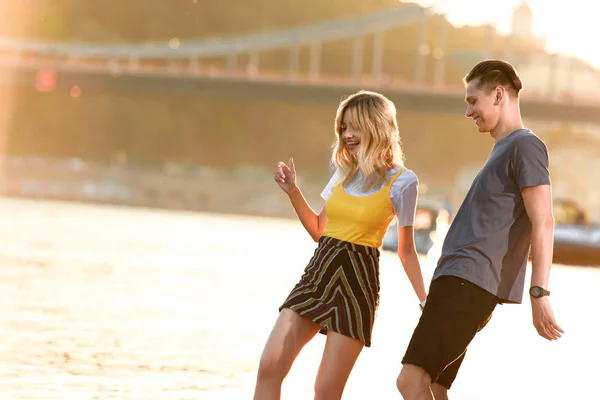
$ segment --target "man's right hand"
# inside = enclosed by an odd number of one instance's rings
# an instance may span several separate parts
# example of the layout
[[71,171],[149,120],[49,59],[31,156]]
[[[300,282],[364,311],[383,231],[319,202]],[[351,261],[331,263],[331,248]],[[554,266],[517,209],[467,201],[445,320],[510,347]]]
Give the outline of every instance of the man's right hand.
[[559,339],[564,332],[562,328],[557,323],[555,319],[551,305],[547,296],[544,296],[539,298],[531,298],[532,314],[534,327],[535,327],[540,336],[549,340],[554,340]]

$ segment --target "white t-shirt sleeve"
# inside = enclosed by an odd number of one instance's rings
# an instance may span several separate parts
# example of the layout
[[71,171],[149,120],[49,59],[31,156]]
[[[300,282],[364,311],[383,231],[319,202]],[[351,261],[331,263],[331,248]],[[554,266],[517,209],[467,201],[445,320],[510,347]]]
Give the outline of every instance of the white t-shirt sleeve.
[[399,227],[408,226],[413,226],[414,224],[417,203],[418,195],[418,181],[417,177],[412,171],[408,170],[401,174],[392,185],[390,194],[392,205],[396,215]]
[[328,183],[324,189],[321,193],[321,196],[325,201],[331,196],[332,190],[338,179],[339,175],[339,173],[337,169],[333,175]]

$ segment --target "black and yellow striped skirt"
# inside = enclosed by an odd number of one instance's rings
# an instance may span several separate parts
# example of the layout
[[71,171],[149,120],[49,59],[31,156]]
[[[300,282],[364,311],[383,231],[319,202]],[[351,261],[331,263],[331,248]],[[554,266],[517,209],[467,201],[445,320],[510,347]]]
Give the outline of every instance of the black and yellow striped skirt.
[[371,345],[371,336],[379,299],[380,284],[379,277],[379,253],[378,249],[323,236],[320,240],[316,250],[299,281],[279,309],[288,308],[322,326],[321,333],[325,334],[329,329],[361,341],[368,347]]

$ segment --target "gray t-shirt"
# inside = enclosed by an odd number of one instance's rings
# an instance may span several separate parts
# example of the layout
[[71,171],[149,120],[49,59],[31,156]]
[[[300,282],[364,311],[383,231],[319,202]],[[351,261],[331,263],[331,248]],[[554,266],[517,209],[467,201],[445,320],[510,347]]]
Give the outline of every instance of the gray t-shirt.
[[513,132],[495,144],[485,164],[474,180],[447,233],[442,249],[442,253],[432,279],[445,275],[453,275],[469,281],[499,297],[501,302],[521,303],[523,294],[525,275],[530,248],[532,227],[526,211],[521,193],[522,188],[550,184],[548,155],[546,147],[542,141],[528,129],[520,129]]

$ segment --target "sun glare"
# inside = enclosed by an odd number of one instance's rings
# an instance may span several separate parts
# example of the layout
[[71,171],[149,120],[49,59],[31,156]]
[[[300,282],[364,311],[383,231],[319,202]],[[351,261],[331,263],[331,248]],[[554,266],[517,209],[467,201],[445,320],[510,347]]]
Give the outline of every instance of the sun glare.
[[[0,37],[23,37],[27,32],[27,26],[31,19],[32,13],[35,8],[31,1],[26,0],[17,2],[12,1],[6,2],[0,2]],[[0,102],[0,156],[6,154],[7,146],[7,141],[12,120],[15,100],[15,86],[11,85],[4,85],[2,95]],[[0,73],[2,74],[4,82],[12,82],[15,69],[11,68],[11,61],[13,54],[0,54]]]
[[533,15],[533,34],[545,40],[548,52],[557,52],[580,58],[600,69],[600,50],[595,46],[589,44],[589,39],[597,36],[599,32],[596,16],[590,6],[594,3],[588,0],[572,0],[568,2],[550,2],[546,0],[505,0],[501,1],[491,0],[470,1],[462,0],[416,0],[421,6],[433,6],[435,10],[446,15],[449,21],[456,26],[485,24],[489,23],[495,26],[501,34],[509,34],[511,27],[512,11],[525,2],[530,8]]

